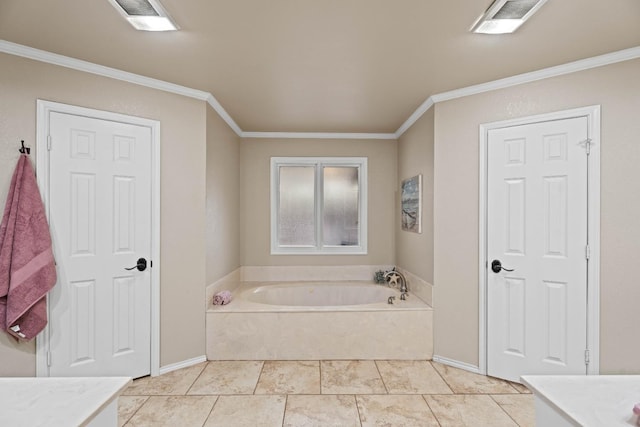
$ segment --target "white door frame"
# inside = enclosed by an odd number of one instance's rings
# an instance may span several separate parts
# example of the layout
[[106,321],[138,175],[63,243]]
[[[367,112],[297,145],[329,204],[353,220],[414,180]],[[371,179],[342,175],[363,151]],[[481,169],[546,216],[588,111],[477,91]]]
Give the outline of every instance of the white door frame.
[[487,296],[488,270],[487,249],[488,151],[487,147],[489,130],[528,124],[581,117],[586,117],[588,124],[588,137],[591,143],[588,183],[588,231],[590,250],[587,277],[588,282],[587,313],[587,347],[589,354],[588,374],[599,374],[599,345],[600,315],[599,311],[600,291],[599,275],[600,259],[600,150],[600,105],[579,108],[483,124],[479,127],[479,226],[479,313],[479,373],[487,375]]
[[[37,180],[45,207],[47,218],[49,218],[50,202],[49,197],[50,193],[49,152],[47,148],[50,113],[56,112],[147,127],[151,129],[151,194],[151,255],[155,265],[150,269],[151,279],[151,347],[150,373],[153,377],[159,375],[160,363],[160,215],[160,121],[148,119],[42,100],[37,99],[37,107],[36,164]],[[49,369],[47,361],[50,347],[49,336],[49,324],[43,331],[36,337],[36,377],[49,377]]]

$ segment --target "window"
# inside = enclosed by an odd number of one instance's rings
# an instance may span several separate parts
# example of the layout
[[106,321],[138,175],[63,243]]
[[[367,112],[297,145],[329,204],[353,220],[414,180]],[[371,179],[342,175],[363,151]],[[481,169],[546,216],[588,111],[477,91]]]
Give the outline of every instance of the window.
[[366,188],[367,176],[367,158],[305,158],[275,157],[271,160],[271,254],[366,254],[367,250],[366,232],[367,228],[366,216],[367,196]]

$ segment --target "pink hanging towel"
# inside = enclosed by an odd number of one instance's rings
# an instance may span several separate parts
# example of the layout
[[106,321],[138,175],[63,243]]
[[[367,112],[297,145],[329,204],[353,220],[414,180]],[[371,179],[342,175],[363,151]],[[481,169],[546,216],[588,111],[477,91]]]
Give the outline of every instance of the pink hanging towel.
[[56,282],[56,272],[49,229],[41,197],[38,189],[34,172],[27,155],[22,154],[20,158],[12,179],[0,228],[0,328],[18,339],[31,340],[47,325],[46,295]]

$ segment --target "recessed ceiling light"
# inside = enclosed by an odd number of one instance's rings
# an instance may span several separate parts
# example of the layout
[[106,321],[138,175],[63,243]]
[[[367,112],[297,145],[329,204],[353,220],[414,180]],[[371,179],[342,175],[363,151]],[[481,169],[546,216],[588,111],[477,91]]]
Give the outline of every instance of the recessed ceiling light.
[[474,23],[469,30],[476,33],[493,34],[499,34],[512,33],[534,14],[547,0],[495,0],[491,5]]
[[149,31],[174,31],[180,29],[173,21],[161,4],[156,0],[108,0],[131,25],[138,30]]

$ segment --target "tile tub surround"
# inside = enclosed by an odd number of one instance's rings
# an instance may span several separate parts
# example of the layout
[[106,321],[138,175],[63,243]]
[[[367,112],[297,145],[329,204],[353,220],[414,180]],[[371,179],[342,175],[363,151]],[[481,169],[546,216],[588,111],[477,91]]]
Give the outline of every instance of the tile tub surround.
[[[184,378],[179,387],[168,389],[164,376],[135,380],[120,399],[119,412],[119,425],[128,427],[145,425],[164,426],[226,427],[253,426],[269,427],[296,426],[441,426],[534,426],[534,411],[533,396],[526,388],[500,380],[487,381],[485,377],[454,368],[442,369],[443,365],[424,360],[399,361],[387,360],[316,361],[213,361],[176,371],[174,378]],[[457,393],[455,389],[473,391],[469,393]]]
[[[260,360],[403,359],[431,359],[433,355],[432,321],[434,312],[431,307],[411,293],[405,302],[397,298],[392,306],[385,301],[373,304],[320,307],[279,306],[249,302],[240,298],[241,291],[257,284],[243,281],[235,289],[236,293],[231,303],[224,306],[210,306],[206,314],[206,351],[208,360]],[[384,286],[370,283],[369,287]]]
[[397,268],[404,276],[411,292],[427,303],[428,305],[433,306],[433,288],[432,284],[424,280],[410,272],[401,268]]

